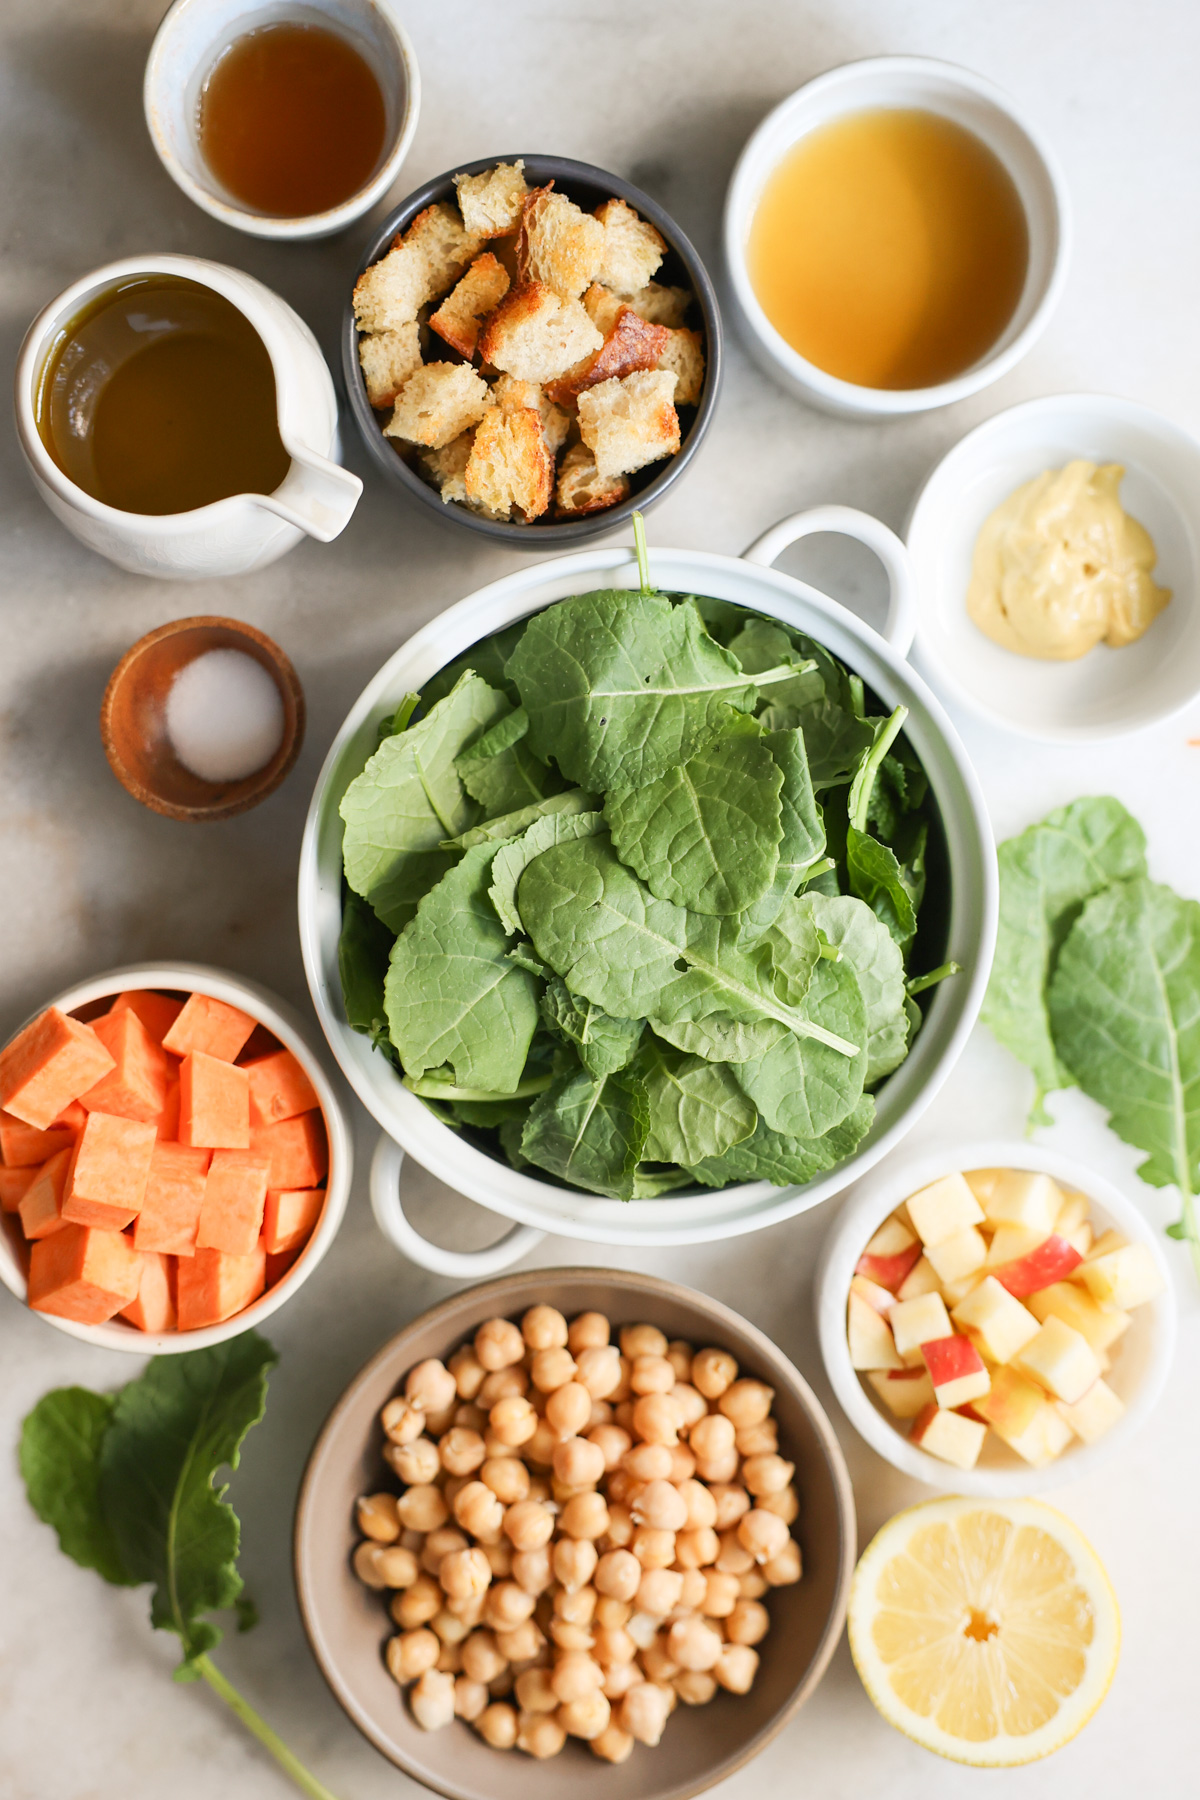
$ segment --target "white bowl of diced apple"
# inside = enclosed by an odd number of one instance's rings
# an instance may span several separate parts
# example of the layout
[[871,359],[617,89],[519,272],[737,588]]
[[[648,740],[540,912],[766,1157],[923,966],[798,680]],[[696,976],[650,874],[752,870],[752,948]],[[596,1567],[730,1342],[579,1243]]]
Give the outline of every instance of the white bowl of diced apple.
[[1019,1140],[954,1145],[923,1157],[891,1160],[855,1189],[825,1240],[816,1279],[819,1333],[826,1370],[844,1412],[868,1443],[899,1470],[934,1487],[995,1498],[1033,1493],[1082,1477],[1131,1438],[1158,1400],[1170,1366],[1176,1325],[1173,1289],[1157,1236],[1131,1201],[1097,1173],[1055,1152]]

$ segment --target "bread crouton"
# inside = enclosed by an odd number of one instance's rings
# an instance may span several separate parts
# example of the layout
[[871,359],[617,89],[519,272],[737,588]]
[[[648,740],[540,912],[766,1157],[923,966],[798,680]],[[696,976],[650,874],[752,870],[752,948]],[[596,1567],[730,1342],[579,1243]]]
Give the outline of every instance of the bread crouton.
[[510,287],[509,276],[493,254],[486,252],[474,259],[466,273],[429,319],[430,328],[465,358],[473,357],[477,345],[483,317],[495,309]]
[[508,412],[494,406],[478,425],[465,472],[465,486],[468,502],[494,517],[508,518],[516,508],[527,521],[542,515],[550,504],[553,482],[554,461],[544,439],[540,415],[535,408],[522,408]]
[[631,372],[661,367],[660,359],[667,350],[671,335],[666,328],[645,322],[631,307],[621,306],[611,331],[598,352],[547,386],[551,399],[561,403],[576,397],[585,389],[609,379],[620,379]]
[[391,419],[384,428],[385,435],[434,449],[445,447],[462,432],[478,422],[492,404],[488,386],[469,364],[433,363],[422,367],[412,375],[401,391]]
[[483,361],[522,380],[545,384],[602,346],[603,339],[578,300],[564,299],[542,283],[534,282],[511,290],[486,323],[477,348]]
[[578,402],[579,425],[583,441],[593,453],[599,476],[603,479],[633,472],[650,463],[676,453],[680,445],[680,427],[673,401],[676,379],[673,371],[638,371],[619,380],[611,379],[582,392]]
[[593,455],[585,444],[579,442],[566,452],[560,464],[556,492],[557,512],[563,516],[575,516],[605,509],[627,498],[630,491],[629,479],[623,475],[605,478],[599,475]]
[[598,274],[605,241],[603,225],[549,186],[530,192],[523,205],[518,248],[519,264],[524,281],[542,283],[565,299],[577,299]]
[[389,253],[365,271],[354,288],[353,302],[359,330],[374,332],[394,330],[415,320],[421,307],[453,285],[480,248],[481,240],[465,231],[456,209],[445,203],[436,203],[420,212],[404,234],[398,234]]
[[647,284],[661,263],[666,249],[665,241],[654,227],[621,199],[613,198],[603,203],[594,213],[604,232],[602,258],[596,280],[622,296],[636,292]]
[[461,433],[446,445],[437,449],[424,449],[419,454],[420,467],[440,493],[444,502],[456,501],[466,503],[467,497],[464,477],[476,430],[472,428]]
[[609,335],[623,306],[629,303],[600,283],[593,283],[583,295],[582,302],[589,316],[605,338]]
[[678,379],[674,397],[675,406],[698,404],[703,385],[705,364],[700,335],[697,331],[681,328],[666,332],[666,342],[654,366],[660,370],[674,371]]
[[506,413],[531,408],[537,411],[541,420],[543,434],[552,457],[561,448],[566,439],[571,423],[566,412],[552,401],[540,385],[505,374],[498,377],[491,389],[493,401]]
[[422,363],[418,328],[414,320],[395,329],[367,335],[360,338],[358,347],[360,363],[369,400],[372,408],[383,409],[392,405],[404,384]]
[[479,175],[458,174],[454,178],[458,201],[465,229],[483,239],[491,239],[515,230],[520,220],[521,208],[529,189],[523,174],[523,160],[512,164],[501,163]]
[[627,298],[627,303],[647,321],[673,328],[682,327],[692,296],[687,289],[650,282]]

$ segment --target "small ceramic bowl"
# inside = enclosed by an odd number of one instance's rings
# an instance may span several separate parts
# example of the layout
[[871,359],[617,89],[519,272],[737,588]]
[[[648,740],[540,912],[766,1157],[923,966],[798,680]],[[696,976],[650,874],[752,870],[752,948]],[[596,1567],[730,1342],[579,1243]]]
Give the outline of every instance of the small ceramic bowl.
[[[145,963],[115,969],[78,983],[44,1003],[66,1012],[94,1017],[101,1008],[96,1004],[132,988],[210,995],[253,1016],[296,1057],[317,1094],[327,1131],[329,1158],[325,1205],[306,1245],[291,1268],[253,1304],[219,1324],[188,1331],[157,1334],[143,1332],[118,1317],[103,1324],[84,1324],[39,1311],[34,1316],[67,1334],[99,1347],[141,1355],[177,1354],[218,1344],[260,1325],[297,1292],[323,1259],[339,1228],[346,1209],[353,1171],[353,1140],[345,1108],[299,1016],[287,1003],[256,983],[207,965],[180,962],[169,964]],[[0,1281],[23,1303],[27,1295],[27,1247],[14,1215],[0,1214]]]
[[[315,1656],[338,1701],[373,1745],[415,1780],[452,1800],[495,1800],[511,1794],[526,1800],[557,1800],[568,1791],[579,1800],[683,1800],[724,1780],[764,1748],[813,1692],[832,1656],[842,1630],[856,1547],[854,1502],[844,1460],[828,1421],[806,1382],[776,1347],[748,1321],[707,1296],[658,1278],[603,1269],[535,1269],[467,1289],[426,1313],[389,1342],[356,1377],[333,1410],[312,1451],[299,1496],[294,1537],[295,1572],[302,1615]],[[383,1645],[393,1630],[380,1594],[364,1587],[351,1571],[355,1497],[395,1483],[383,1460],[379,1412],[414,1364],[427,1357],[445,1358],[485,1320],[498,1315],[517,1318],[534,1303],[549,1303],[569,1317],[595,1308],[615,1325],[646,1321],[697,1346],[728,1347],[743,1370],[773,1386],[781,1450],[796,1466],[803,1576],[799,1584],[770,1591],[772,1622],[753,1689],[743,1698],[723,1692],[707,1706],[677,1708],[657,1749],[641,1746],[620,1766],[603,1763],[575,1740],[548,1763],[491,1748],[461,1720],[432,1734],[419,1728],[384,1664]]]
[[[175,0],[157,30],[145,71],[143,94],[146,122],[157,154],[173,180],[193,202],[228,226],[256,236],[278,240],[309,240],[332,235],[365,214],[392,186],[415,136],[420,106],[420,79],[414,51],[395,0],[271,0]],[[346,39],[366,61],[379,82],[386,109],[384,151],[366,186],[341,204],[318,214],[300,217],[265,216],[247,209],[223,189],[206,164],[199,142],[200,101],[204,86],[218,58],[232,43],[255,28],[285,22],[319,25]]]
[[[875,1451],[903,1473],[930,1486],[955,1493],[1000,1498],[1040,1493],[1090,1475],[1119,1451],[1123,1451],[1156,1405],[1170,1369],[1176,1332],[1176,1304],[1170,1272],[1157,1235],[1140,1212],[1110,1181],[1073,1159],[1025,1140],[958,1143],[918,1158],[891,1158],[854,1190],[828,1232],[821,1251],[814,1282],[821,1348],[826,1372],[845,1415]],[[1148,1246],[1165,1284],[1155,1299],[1133,1310],[1131,1325],[1112,1350],[1112,1368],[1104,1378],[1127,1407],[1123,1417],[1093,1445],[1074,1440],[1054,1462],[1039,1469],[1024,1463],[990,1432],[974,1470],[958,1469],[910,1443],[897,1423],[874,1400],[850,1362],[846,1323],[847,1299],[857,1260],[881,1223],[908,1196],[950,1172],[999,1167],[1039,1171],[1088,1196],[1096,1235],[1112,1227],[1128,1240]]]
[[[996,415],[963,438],[935,468],[915,501],[906,536],[916,579],[918,611],[917,654],[937,686],[979,716],[1031,738],[1064,742],[1109,739],[1150,725],[1180,710],[1200,692],[1200,557],[1194,528],[1200,513],[1200,444],[1181,427],[1138,403],[1095,393],[1037,398]],[[1100,645],[1075,662],[1052,662],[1026,657],[997,646],[972,622],[965,609],[975,542],[985,519],[1018,485],[1077,458],[1124,465],[1121,504],[1148,529],[1159,555],[1153,579],[1172,590],[1171,602],[1136,643],[1117,649]]]
[[[171,622],[146,635],[128,650],[112,673],[101,704],[100,734],[110,766],[126,790],[146,807],[176,820],[207,823],[228,818],[259,804],[280,785],[298,758],[305,730],[305,698],[296,672],[284,652],[266,635],[234,619],[200,616]],[[214,783],[195,775],[178,760],[166,730],[166,700],[174,678],[189,662],[211,650],[230,648],[251,656],[273,677],[284,711],[283,735],[276,753],[262,768],[237,781]]]
[[589,212],[613,196],[624,200],[657,229],[668,245],[667,253],[654,280],[690,289],[695,298],[688,323],[700,326],[705,360],[704,384],[698,405],[681,409],[681,447],[675,456],[633,474],[628,500],[575,520],[557,521],[552,511],[530,524],[489,519],[456,502],[445,502],[435,487],[424,481],[381,430],[387,414],[374,411],[368,399],[358,356],[359,337],[352,305],[347,303],[342,336],[343,375],[350,408],[372,462],[391,483],[446,522],[525,549],[558,550],[589,540],[627,521],[635,509],[645,512],[681,477],[709,429],[715,409],[722,371],[722,327],[715,289],[695,249],[671,217],[646,194],[627,181],[596,166],[560,157],[511,153],[464,163],[416,189],[378,228],[359,260],[350,289],[362,273],[385,254],[396,236],[406,230],[418,213],[437,201],[455,201],[454,174],[479,174],[502,162],[523,161],[526,179],[533,187],[553,181],[555,188]]
[[[1069,199],[1055,156],[1043,138],[1002,90],[970,71],[930,58],[894,56],[867,59],[836,67],[808,83],[776,107],[752,134],[737,164],[727,195],[724,220],[725,259],[747,347],[768,374],[810,405],[835,414],[863,419],[905,416],[949,404],[992,384],[1025,356],[1048,322],[1065,284],[1070,244]],[[872,389],[834,377],[798,353],[768,319],[749,277],[747,246],[752,223],[766,182],[792,147],[811,131],[852,113],[877,109],[915,109],[940,114],[975,134],[998,158],[1014,182],[1026,216],[1029,244],[1027,279],[1011,319],[998,340],[976,364],[951,380],[920,389]]]

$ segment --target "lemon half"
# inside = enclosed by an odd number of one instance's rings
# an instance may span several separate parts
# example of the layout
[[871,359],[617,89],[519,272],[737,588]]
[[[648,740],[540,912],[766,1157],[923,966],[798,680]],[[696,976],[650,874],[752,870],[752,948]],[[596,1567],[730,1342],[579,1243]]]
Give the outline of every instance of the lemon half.
[[920,1504],[897,1515],[879,1531],[859,1561],[852,1585],[848,1619],[850,1649],[867,1693],[886,1721],[926,1748],[948,1758],[980,1767],[1011,1767],[1041,1758],[1069,1742],[1086,1724],[1109,1689],[1119,1654],[1120,1614],[1108,1577],[1088,1542],[1066,1516],[1035,1500],[989,1501],[952,1497]]

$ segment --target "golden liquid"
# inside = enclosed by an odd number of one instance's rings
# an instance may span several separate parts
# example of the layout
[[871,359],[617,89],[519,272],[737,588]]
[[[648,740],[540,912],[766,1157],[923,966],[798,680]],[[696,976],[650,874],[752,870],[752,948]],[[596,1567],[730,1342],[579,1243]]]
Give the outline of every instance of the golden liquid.
[[795,350],[826,373],[866,388],[922,389],[949,380],[975,364],[1001,336],[1019,303],[1028,264],[1028,225],[1015,185],[998,158],[975,134],[939,115],[922,110],[875,109],[858,112],[813,130],[793,147],[768,180],[752,221],[748,250],[750,281],[769,320]]
[[174,277],[149,276],[132,279],[92,300],[63,330],[43,366],[37,400],[37,424],[44,446],[66,476],[96,500],[128,513],[158,515],[186,512],[236,494],[273,492],[286,477],[291,461],[279,435],[274,373],[267,349],[248,320],[231,302],[200,284]]

